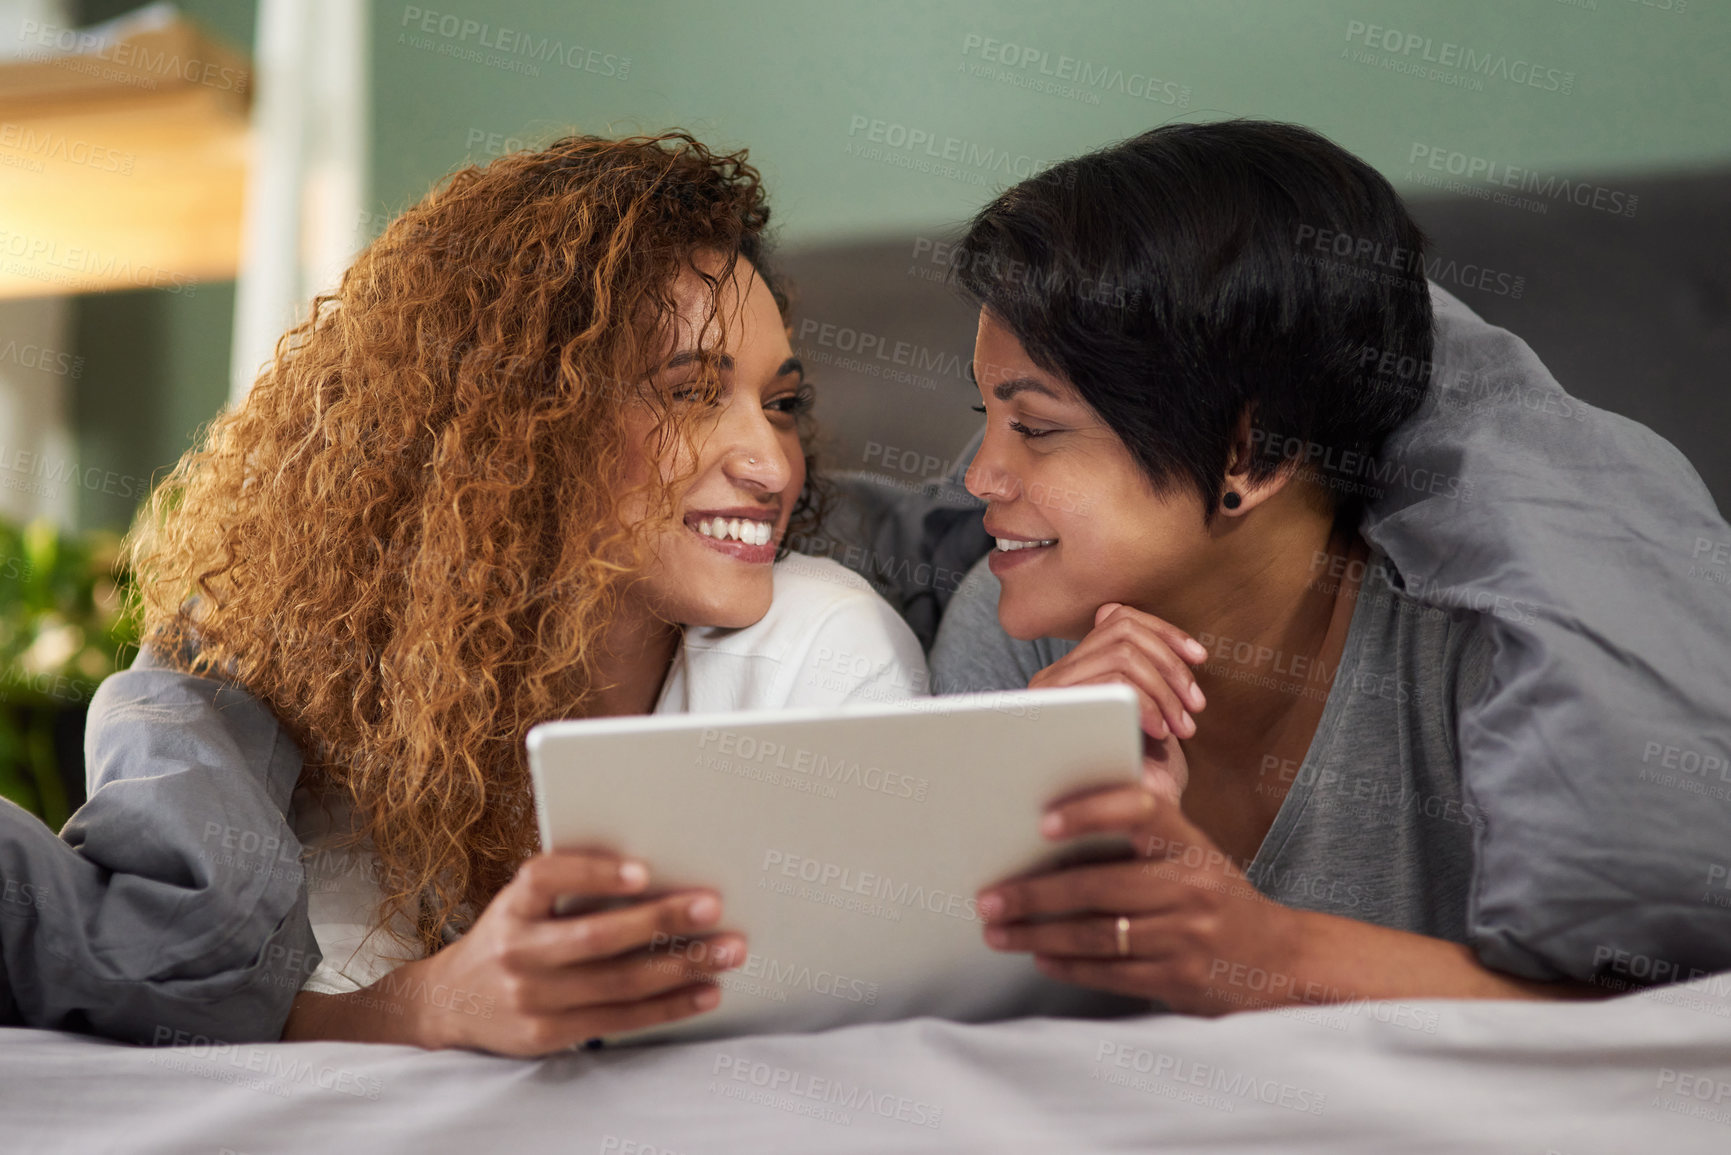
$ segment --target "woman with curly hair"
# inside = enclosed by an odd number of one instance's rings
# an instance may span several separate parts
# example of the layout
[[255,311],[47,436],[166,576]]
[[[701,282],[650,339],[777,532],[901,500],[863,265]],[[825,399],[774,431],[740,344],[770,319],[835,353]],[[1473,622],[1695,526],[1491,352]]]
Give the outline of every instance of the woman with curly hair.
[[[614,141],[581,135],[460,172],[393,223],[283,341],[243,404],[220,417],[154,494],[132,544],[148,646],[159,662],[236,683],[268,706],[305,755],[292,825],[310,849],[309,911],[324,961],[297,998],[283,1037],[369,1039],[531,1054],[700,1012],[716,1004],[715,974],[746,959],[742,936],[717,933],[696,959],[651,954],[654,934],[703,935],[720,921],[719,895],[691,889],[572,918],[551,916],[559,895],[628,896],[649,890],[646,865],[607,854],[539,853],[524,742],[529,727],[552,718],[836,703],[924,692],[922,651],[905,625],[864,582],[831,562],[787,556],[783,541],[813,518],[818,502],[804,440],[812,392],[788,343],[784,298],[764,264],[765,195],[744,154],[716,155],[685,134]],[[840,684],[811,663],[824,645],[868,658],[869,675]]]

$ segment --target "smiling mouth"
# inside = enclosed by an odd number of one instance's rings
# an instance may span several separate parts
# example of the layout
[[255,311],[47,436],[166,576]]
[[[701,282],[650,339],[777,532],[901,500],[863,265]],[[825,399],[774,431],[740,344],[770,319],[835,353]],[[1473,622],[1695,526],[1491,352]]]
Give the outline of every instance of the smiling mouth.
[[1032,540],[1026,540],[1003,538],[995,538],[995,549],[1000,552],[1008,552],[1021,550],[1042,548],[1056,545],[1059,539]]
[[775,522],[752,519],[703,516],[688,522],[691,528],[701,536],[720,542],[732,542],[752,546],[763,546],[769,544],[775,533]]

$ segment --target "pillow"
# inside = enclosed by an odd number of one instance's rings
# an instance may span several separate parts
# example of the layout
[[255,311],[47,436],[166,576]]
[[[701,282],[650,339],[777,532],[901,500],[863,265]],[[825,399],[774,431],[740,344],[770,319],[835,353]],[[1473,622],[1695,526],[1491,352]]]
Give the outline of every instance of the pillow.
[[1681,453],[1645,426],[1568,397],[1528,346],[1433,285],[1437,325],[1434,380],[1423,409],[1388,439],[1378,462],[1406,472],[1371,503],[1362,532],[1389,555],[1420,601],[1479,611],[1497,646],[1488,687],[1459,722],[1463,785],[1483,816],[1469,913],[1468,938],[1487,966],[1532,978],[1676,980],[1731,967],[1731,588],[1731,532],[1700,478]]

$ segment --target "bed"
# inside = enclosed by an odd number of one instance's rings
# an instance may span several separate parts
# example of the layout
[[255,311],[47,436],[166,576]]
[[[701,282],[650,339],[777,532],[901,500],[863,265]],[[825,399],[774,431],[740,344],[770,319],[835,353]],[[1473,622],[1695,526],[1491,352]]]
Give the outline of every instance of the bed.
[[815,1033],[581,1052],[537,1062],[366,1044],[215,1045],[194,1037],[152,1049],[39,1030],[0,1029],[0,1144],[6,1151],[263,1153],[297,1151],[438,1152],[563,1151],[650,1155],[732,1152],[1324,1152],[1723,1153],[1731,1150],[1731,973],[1601,1001],[1568,1003],[1453,1002],[1373,1003],[1232,1015],[1215,1021],[1165,1014],[1105,1021],[1038,1018],[968,1025],[926,1018]]

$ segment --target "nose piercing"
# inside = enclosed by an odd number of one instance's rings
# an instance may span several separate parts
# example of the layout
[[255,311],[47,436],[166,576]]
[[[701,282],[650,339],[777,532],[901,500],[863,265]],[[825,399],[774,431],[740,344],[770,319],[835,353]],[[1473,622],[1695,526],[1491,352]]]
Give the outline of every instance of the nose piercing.
[[757,459],[754,457],[748,457],[748,464],[754,465],[757,463]]

